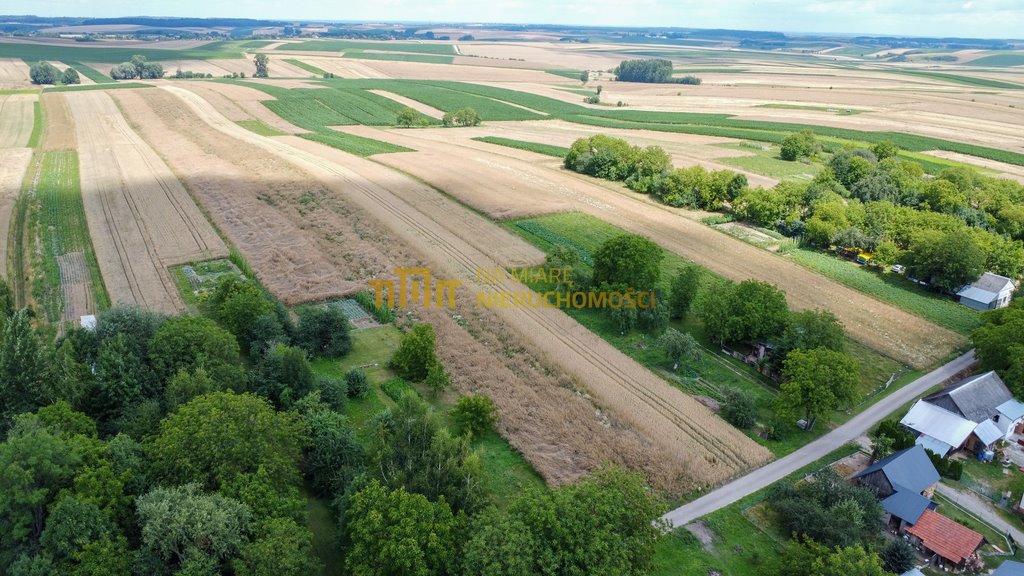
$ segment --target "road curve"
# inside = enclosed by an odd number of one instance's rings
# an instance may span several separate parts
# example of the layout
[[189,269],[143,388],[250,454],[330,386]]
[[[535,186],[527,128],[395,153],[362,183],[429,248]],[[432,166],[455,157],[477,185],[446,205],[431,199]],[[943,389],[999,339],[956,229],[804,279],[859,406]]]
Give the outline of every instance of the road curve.
[[672,527],[678,527],[725,507],[757,491],[822,458],[847,443],[864,434],[877,423],[914,398],[971,366],[974,362],[974,349],[908,384],[892,394],[885,397],[831,432],[784,457],[774,461],[708,493],[697,499],[667,513],[662,518]]

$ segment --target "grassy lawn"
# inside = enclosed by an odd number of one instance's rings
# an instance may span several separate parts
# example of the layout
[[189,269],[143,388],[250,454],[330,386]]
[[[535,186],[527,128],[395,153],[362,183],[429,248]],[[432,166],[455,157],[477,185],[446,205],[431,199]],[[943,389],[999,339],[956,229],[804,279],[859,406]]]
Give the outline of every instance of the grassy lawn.
[[473,140],[529,151],[560,158],[564,158],[570,149],[564,147],[540,143],[497,137],[486,136],[473,138]]
[[899,275],[862,266],[829,254],[798,248],[787,253],[787,257],[800,264],[823,275],[880,300],[897,306],[930,321],[965,335],[981,325],[979,313],[955,302],[937,295],[911,283]]
[[345,573],[344,568],[344,556],[337,541],[338,535],[338,524],[333,512],[325,501],[314,497],[307,486],[300,494],[307,499],[307,527],[312,533],[313,552],[324,565],[321,575],[326,576],[341,576]]
[[[719,352],[720,347],[711,342],[704,331],[702,323],[692,315],[683,321],[673,321],[670,326],[694,336],[704,349],[698,362],[682,364],[677,372],[672,372],[672,365],[657,347],[652,336],[638,331],[622,335],[600,310],[571,308],[566,313],[617,348],[688,394],[707,396],[720,401],[725,388],[738,388],[756,400],[760,425],[765,426],[774,422],[774,400],[778,393],[777,386],[743,363]],[[506,222],[505,226],[542,250],[549,251],[557,244],[575,247],[584,263],[592,262],[591,254],[606,240],[625,232],[592,216],[575,213],[565,213]],[[849,339],[846,351],[858,358],[862,367],[858,391],[866,397],[885,383],[893,373],[905,373],[905,368],[897,362]],[[753,429],[748,435],[771,450],[777,457],[787,454],[827,432],[828,426],[818,426],[810,432],[801,432],[792,424],[783,424],[776,427],[782,434],[779,440],[764,440]],[[666,251],[662,264],[661,288],[667,291],[671,278],[690,262],[675,254]],[[540,291],[551,288],[542,282],[527,283],[532,289]],[[835,420],[845,420],[849,415],[837,412]]]
[[753,156],[730,157],[717,159],[721,163],[759,174],[780,179],[797,179],[810,180],[823,168],[823,164],[785,161],[779,158],[779,146],[762,143],[744,142],[736,143],[717,144],[718,147],[754,153]]

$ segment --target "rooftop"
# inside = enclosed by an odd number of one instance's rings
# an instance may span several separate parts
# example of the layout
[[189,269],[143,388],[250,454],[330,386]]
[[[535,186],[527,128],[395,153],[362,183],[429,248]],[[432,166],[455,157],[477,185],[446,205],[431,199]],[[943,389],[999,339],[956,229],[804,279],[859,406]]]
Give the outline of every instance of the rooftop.
[[957,412],[964,417],[976,423],[990,419],[998,413],[997,407],[1014,398],[998,375],[993,370],[969,379],[924,398],[928,402],[950,411]]
[[1008,560],[1002,564],[993,572],[991,576],[1024,576],[1024,563],[1011,560]]
[[893,516],[912,524],[917,523],[924,512],[929,509],[934,509],[936,505],[934,502],[918,493],[906,488],[901,487],[893,494],[881,501],[881,505],[884,510]]
[[920,433],[931,437],[955,449],[962,445],[977,425],[976,423],[924,400],[918,400],[900,422],[904,425]]
[[947,560],[959,565],[976,551],[986,541],[982,535],[930,509],[924,511],[917,523],[907,529],[907,532],[921,539],[925,547]]
[[904,490],[919,494],[940,480],[940,476],[935,469],[924,449],[920,445],[915,446],[895,453],[875,463],[854,476],[853,478],[860,478],[874,473],[878,471],[882,471],[895,491]]

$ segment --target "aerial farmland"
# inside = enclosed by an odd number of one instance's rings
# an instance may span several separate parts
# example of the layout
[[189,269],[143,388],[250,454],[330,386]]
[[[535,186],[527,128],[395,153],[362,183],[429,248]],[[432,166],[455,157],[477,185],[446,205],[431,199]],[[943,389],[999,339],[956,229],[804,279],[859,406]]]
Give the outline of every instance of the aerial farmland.
[[[915,39],[911,50],[898,38],[779,34],[770,41],[744,31],[536,26],[395,26],[223,19],[98,19],[24,20],[0,44],[0,460],[0,485],[0,573],[405,574],[790,574],[794,557],[841,563],[859,553],[864,572],[810,570],[806,575],[903,573],[904,563],[936,575],[949,561],[888,537],[874,496],[844,479],[906,447],[883,432],[905,403],[975,372],[995,371],[1013,396],[1024,399],[1024,351],[1014,290],[1024,276],[1024,41]],[[1009,510],[978,511],[959,503],[937,508],[987,539],[955,568],[980,573],[1019,553],[1001,540]],[[783,504],[812,496],[825,485],[861,511],[841,529],[793,528]],[[988,313],[960,304],[967,289],[997,285]],[[1020,500],[1014,467],[1006,464],[1005,488]],[[23,460],[45,445],[47,468]],[[18,496],[36,485],[46,496]]]

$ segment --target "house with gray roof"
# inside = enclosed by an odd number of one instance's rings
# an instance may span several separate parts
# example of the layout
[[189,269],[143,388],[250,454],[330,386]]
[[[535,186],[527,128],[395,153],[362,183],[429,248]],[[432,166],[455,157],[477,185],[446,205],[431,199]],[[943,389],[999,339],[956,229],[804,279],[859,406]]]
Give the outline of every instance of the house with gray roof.
[[991,371],[965,380],[917,401],[900,423],[918,433],[917,443],[942,457],[963,448],[976,453],[991,449],[996,442],[1009,439],[1013,434],[1024,432],[1024,403],[1016,400],[998,375]]
[[960,303],[971,308],[982,311],[1000,308],[1008,306],[1016,289],[1016,285],[1010,278],[987,272],[976,281],[961,288],[957,293]]
[[890,528],[901,533],[908,526],[914,525],[926,510],[935,509],[937,505],[930,498],[940,477],[922,446],[915,446],[895,453],[878,461],[852,477],[853,482],[874,488],[886,515],[885,519]]

